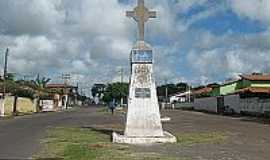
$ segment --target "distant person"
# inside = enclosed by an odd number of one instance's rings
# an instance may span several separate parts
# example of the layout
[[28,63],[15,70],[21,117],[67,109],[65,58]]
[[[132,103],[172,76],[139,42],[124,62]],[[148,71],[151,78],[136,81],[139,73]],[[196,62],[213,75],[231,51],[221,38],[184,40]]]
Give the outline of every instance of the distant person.
[[110,103],[109,101],[109,108],[113,116],[114,112],[115,108],[116,108],[116,103],[114,98]]

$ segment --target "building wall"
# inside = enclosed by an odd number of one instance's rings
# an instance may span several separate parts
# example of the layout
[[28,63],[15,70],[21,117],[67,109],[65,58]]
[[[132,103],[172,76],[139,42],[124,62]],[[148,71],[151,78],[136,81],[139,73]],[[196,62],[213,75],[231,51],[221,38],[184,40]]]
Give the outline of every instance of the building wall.
[[234,83],[226,85],[220,87],[220,93],[221,95],[225,95],[231,93],[233,93],[236,89],[237,83]]
[[224,105],[225,107],[229,107],[229,109],[234,109],[232,110],[236,113],[240,113],[241,109],[240,103],[240,99],[239,95],[227,95],[229,96],[224,96]]
[[203,98],[195,99],[194,102],[194,109],[200,111],[206,111],[216,113],[218,112],[218,107],[217,98],[215,97],[206,97],[208,98]]
[[211,91],[211,96],[221,96],[233,93],[234,92],[237,90],[242,88],[243,86],[243,82],[241,81],[237,81],[235,82],[234,82],[227,84],[222,85],[218,87],[213,88],[212,93]]
[[251,85],[249,86],[254,87],[270,87],[270,81],[254,81],[250,82]]
[[235,111],[233,112],[240,114],[238,113],[244,112],[258,114],[263,114],[267,112],[268,114],[270,111],[270,99],[260,99],[259,97],[247,98],[240,98],[240,96],[238,95],[229,95],[224,97],[224,105]]
[[213,88],[213,89],[210,94],[212,97],[220,96],[220,86],[218,87]]
[[243,79],[242,81],[242,85],[240,89],[245,88],[251,87],[251,83],[252,85],[251,81]]
[[[35,108],[35,106],[32,100],[28,98],[26,98],[18,97],[17,102],[17,112],[24,113],[30,113],[34,112]],[[6,96],[5,103],[5,114],[7,115],[11,115],[13,111],[14,103],[14,96]]]

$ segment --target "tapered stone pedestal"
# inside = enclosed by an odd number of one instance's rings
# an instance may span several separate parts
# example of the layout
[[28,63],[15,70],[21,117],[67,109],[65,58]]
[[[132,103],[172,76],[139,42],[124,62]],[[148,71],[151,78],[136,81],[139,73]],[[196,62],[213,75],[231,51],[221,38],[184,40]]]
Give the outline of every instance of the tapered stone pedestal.
[[155,82],[153,76],[153,65],[152,63],[153,55],[151,47],[143,41],[139,41],[132,50],[131,55],[131,67],[132,69],[131,74],[129,94],[128,105],[128,109],[126,121],[126,126],[125,130],[124,135],[120,135],[116,133],[113,134],[113,142],[118,143],[144,144],[153,143],[172,143],[176,142],[176,138],[171,134],[163,131],[162,126],[160,115],[159,106],[157,97],[156,88]]
[[127,14],[128,17],[132,17],[138,24],[139,32],[139,40],[134,46],[131,52],[130,58],[131,62],[131,73],[129,90],[128,109],[126,120],[126,126],[125,130],[124,135],[120,135],[116,133],[113,133],[113,142],[118,143],[140,144],[163,143],[172,143],[176,142],[176,138],[171,134],[163,131],[162,126],[160,115],[159,106],[157,97],[155,81],[153,75],[153,52],[150,46],[144,40],[144,26],[148,19],[156,17],[156,11],[149,11],[144,5],[144,0],[138,0],[138,6],[132,11],[128,11]]

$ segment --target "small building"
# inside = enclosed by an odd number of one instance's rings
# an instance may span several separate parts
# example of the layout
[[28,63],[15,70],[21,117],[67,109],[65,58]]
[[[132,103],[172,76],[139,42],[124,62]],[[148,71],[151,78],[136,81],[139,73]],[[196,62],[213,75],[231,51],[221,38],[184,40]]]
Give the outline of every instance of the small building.
[[191,101],[191,91],[187,91],[187,92],[178,93],[170,96],[169,99],[170,99],[170,103],[175,103],[175,102],[179,103],[183,103]]
[[67,107],[69,105],[73,105],[77,104],[78,91],[78,87],[77,86],[73,86],[64,84],[49,84],[45,87],[49,90],[50,88],[54,95],[54,100],[58,108],[59,107]]
[[213,88],[209,86],[206,86],[202,88],[193,89],[191,95],[192,93],[192,97],[197,98],[205,97],[209,97],[210,96],[213,89]]
[[211,92],[211,96],[222,96],[235,93],[236,92],[239,90],[247,88],[270,88],[270,75],[265,75],[259,74],[261,75],[255,74],[251,74],[253,75],[240,75],[240,79],[238,80],[233,81],[224,83],[224,84],[214,87],[212,91]]

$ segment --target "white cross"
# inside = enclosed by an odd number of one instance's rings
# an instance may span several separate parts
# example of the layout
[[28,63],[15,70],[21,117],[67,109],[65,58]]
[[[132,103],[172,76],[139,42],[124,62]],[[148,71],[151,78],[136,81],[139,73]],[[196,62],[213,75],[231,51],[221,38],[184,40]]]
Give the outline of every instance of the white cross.
[[145,23],[146,22],[150,19],[148,18],[156,18],[156,12],[154,11],[149,11],[144,5],[144,0],[138,0],[138,5],[139,6],[135,7],[134,11],[127,11],[126,13],[127,17],[131,17],[138,23],[139,33],[139,39],[140,41],[144,41]]

